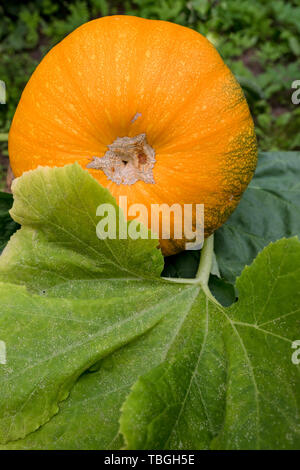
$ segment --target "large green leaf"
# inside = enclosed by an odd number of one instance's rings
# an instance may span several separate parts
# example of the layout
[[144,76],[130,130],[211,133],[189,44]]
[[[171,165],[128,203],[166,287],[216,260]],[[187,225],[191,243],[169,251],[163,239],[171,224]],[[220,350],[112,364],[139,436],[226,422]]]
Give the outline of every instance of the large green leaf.
[[19,225],[15,222],[14,222],[9,214],[13,201],[12,195],[4,192],[0,192],[0,253],[2,252],[12,234],[18,229]]
[[[300,279],[299,275],[300,243],[295,239],[280,241],[267,247],[249,268],[245,269],[237,284],[240,295],[238,302],[229,308],[224,308],[208,299],[198,286],[177,286],[178,292],[170,310],[153,329],[102,361],[97,372],[84,374],[75,385],[68,400],[63,403],[59,413],[39,430],[24,439],[3,447],[9,449],[117,449],[127,444],[128,449],[277,449],[300,448],[300,368],[292,363],[292,342],[300,336]],[[87,295],[76,286],[66,286],[65,296]],[[119,431],[119,418],[125,441]],[[49,292],[55,296],[56,287]],[[58,295],[64,294],[60,286]]]
[[299,314],[300,280],[299,276],[300,244],[297,239],[283,240],[267,247],[243,273],[236,285],[240,300],[228,308],[222,307],[205,295],[200,286],[167,282],[158,278],[162,265],[162,258],[154,240],[99,240],[95,235],[96,207],[101,203],[115,200],[85,172],[74,165],[59,169],[39,169],[25,175],[14,183],[15,202],[12,214],[23,226],[12,238],[0,259],[0,340],[6,343],[7,363],[0,365],[0,435],[3,449],[116,449],[126,445],[130,448],[297,448],[299,441],[299,366],[293,365],[291,343],[300,336]]
[[200,294],[196,303],[186,319],[182,329],[182,339],[169,351],[165,361],[137,381],[123,407],[121,429],[129,449],[201,449],[210,447],[224,449],[298,449],[300,444],[300,368],[291,362],[292,341],[300,336],[300,244],[297,239],[280,241],[266,248],[257,258],[251,267],[245,269],[238,281],[239,301],[229,308],[214,305]]

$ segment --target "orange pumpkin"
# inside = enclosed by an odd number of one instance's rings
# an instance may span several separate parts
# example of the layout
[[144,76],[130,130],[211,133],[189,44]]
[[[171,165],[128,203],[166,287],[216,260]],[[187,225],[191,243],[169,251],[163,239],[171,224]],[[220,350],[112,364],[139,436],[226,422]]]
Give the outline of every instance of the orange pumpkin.
[[[15,177],[38,166],[62,166],[76,161],[89,172],[118,199],[120,195],[127,196],[128,204],[145,204],[150,214],[150,204],[205,204],[205,238],[222,225],[237,205],[254,172],[257,158],[256,142],[253,124],[245,98],[239,85],[210,42],[197,32],[175,24],[127,16],[112,16],[91,21],[78,28],[50,51],[37,68],[26,86],[15,114],[9,136],[9,151],[11,164]],[[166,256],[183,250],[185,239],[161,240],[162,251]]]

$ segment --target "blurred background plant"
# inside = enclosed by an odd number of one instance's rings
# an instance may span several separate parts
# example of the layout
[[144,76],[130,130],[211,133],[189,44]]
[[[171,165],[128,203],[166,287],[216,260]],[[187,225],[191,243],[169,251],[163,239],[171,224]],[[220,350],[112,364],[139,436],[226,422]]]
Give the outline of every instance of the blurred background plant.
[[[65,36],[83,23],[94,18],[111,14],[126,14],[170,21],[195,29],[206,36],[217,48],[224,60],[235,74],[243,87],[256,125],[256,129],[260,150],[300,150],[300,107],[291,103],[291,85],[294,80],[300,79],[300,0],[251,0],[215,0],[123,0],[77,0],[73,1],[47,0],[33,0],[26,2],[11,0],[0,6],[0,77],[7,85],[7,104],[0,106],[0,134],[8,132],[13,115],[22,91],[35,67],[48,50]],[[7,142],[0,142],[0,191],[4,186],[5,169],[8,164]]]

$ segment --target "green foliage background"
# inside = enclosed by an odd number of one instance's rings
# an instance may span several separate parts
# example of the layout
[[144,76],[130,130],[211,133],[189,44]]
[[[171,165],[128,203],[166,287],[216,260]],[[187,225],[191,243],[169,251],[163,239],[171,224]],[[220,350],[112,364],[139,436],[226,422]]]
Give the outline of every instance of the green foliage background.
[[[0,7],[0,79],[5,81],[7,88],[7,105],[0,105],[0,133],[7,132],[21,93],[29,77],[38,63],[51,47],[84,22],[97,17],[114,14],[126,14],[170,21],[193,28],[206,36],[217,48],[225,61],[235,73],[244,89],[255,121],[260,150],[300,150],[300,106],[293,105],[291,101],[291,83],[300,77],[300,0],[278,1],[268,0],[218,0],[127,0],[123,1],[111,0],[78,0],[70,2],[58,0],[32,0],[27,3],[11,0]],[[0,163],[0,182],[4,175],[4,168],[7,164],[7,151],[6,144],[0,142],[0,152],[2,156]]]

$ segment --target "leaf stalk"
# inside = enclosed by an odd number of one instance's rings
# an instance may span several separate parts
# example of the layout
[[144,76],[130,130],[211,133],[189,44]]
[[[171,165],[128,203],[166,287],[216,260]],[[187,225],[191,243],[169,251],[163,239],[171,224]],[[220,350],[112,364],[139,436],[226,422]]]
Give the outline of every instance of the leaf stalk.
[[211,293],[208,286],[209,279],[212,266],[214,250],[214,236],[213,234],[205,240],[202,247],[199,265],[195,278],[171,278],[163,277],[165,280],[177,283],[188,284],[193,284],[201,286],[204,292],[209,298],[215,302],[217,302]]

